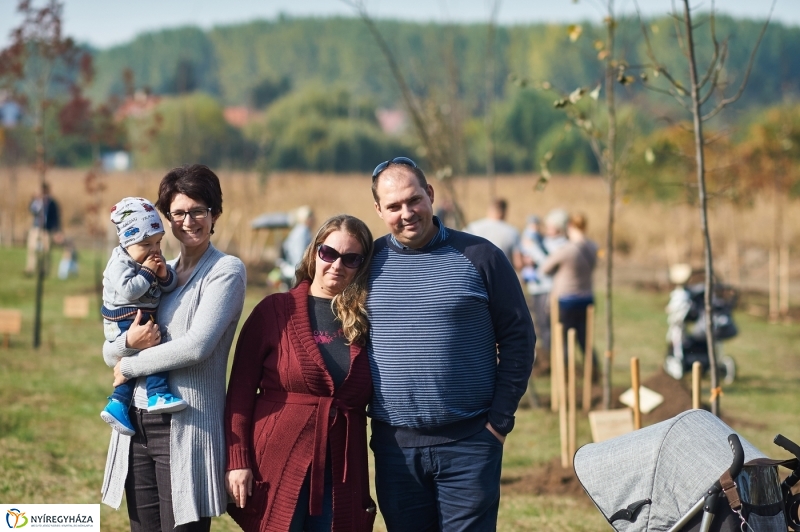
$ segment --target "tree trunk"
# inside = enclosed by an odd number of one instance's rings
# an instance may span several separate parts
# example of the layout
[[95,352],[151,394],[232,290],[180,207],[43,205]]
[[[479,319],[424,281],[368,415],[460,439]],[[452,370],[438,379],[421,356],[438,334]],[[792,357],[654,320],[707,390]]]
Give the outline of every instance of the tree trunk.
[[703,137],[701,108],[693,34],[693,29],[689,4],[689,0],[683,0],[684,6],[684,21],[686,29],[687,49],[690,71],[692,108],[695,140],[697,175],[702,235],[704,243],[704,262],[705,266],[704,301],[706,318],[705,329],[709,362],[709,368],[712,392],[711,399],[711,410],[714,415],[719,415],[719,400],[717,366],[715,343],[713,335],[713,316],[712,301],[714,284],[713,279],[713,264],[710,235],[708,226],[707,203],[705,176],[704,141]]
[[[615,79],[612,61],[615,38],[614,0],[608,0],[608,9],[607,34],[609,57],[606,64],[606,101],[608,114],[607,149],[605,160],[605,169],[609,195],[606,248],[606,291],[605,295],[606,323],[606,350],[603,359],[603,408],[607,410],[611,408],[611,392],[612,382],[611,375],[614,345],[612,300],[613,290],[613,262],[615,210],[616,196],[616,118],[614,85]],[[591,352],[587,353],[587,357],[592,356]]]
[[[49,257],[49,250],[45,253],[44,240],[45,236],[46,206],[42,200],[39,213],[37,214],[39,230],[37,234],[36,251],[36,269],[35,273],[36,279],[34,322],[33,327],[33,348],[38,349],[41,344],[41,320],[43,300],[43,288],[46,270],[46,262]],[[44,109],[42,103],[37,120],[37,124],[35,128],[36,140],[37,170],[39,174],[40,195],[43,191],[46,173],[45,164],[44,128]]]

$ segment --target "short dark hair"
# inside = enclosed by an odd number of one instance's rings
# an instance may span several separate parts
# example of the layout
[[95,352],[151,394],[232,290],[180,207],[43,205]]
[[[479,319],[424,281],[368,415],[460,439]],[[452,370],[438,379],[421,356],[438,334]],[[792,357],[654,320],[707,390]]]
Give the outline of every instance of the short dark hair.
[[508,205],[506,200],[502,198],[497,198],[492,201],[491,206],[501,214],[501,217],[505,218],[507,211],[507,207]]
[[418,167],[414,167],[401,163],[390,163],[376,178],[372,180],[372,185],[371,189],[373,197],[376,202],[379,202],[377,191],[378,182],[385,173],[392,168],[399,167],[405,168],[417,178],[419,184],[422,188],[427,190],[428,184],[427,179],[423,171]]
[[[168,172],[160,182],[156,206],[161,213],[170,218],[169,211],[171,203],[177,194],[183,194],[195,200],[202,201],[207,207],[211,208],[211,215],[215,217],[222,213],[222,193],[219,178],[207,165],[193,164],[174,168]],[[214,232],[212,223],[211,235]]]

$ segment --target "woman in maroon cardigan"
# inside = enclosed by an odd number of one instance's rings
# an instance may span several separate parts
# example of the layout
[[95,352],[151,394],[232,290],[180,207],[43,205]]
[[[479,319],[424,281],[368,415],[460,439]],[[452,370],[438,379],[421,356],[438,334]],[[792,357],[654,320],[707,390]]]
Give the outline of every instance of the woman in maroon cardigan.
[[246,531],[371,531],[377,509],[369,494],[365,411],[373,390],[365,345],[368,326],[365,309],[366,286],[374,239],[365,224],[353,216],[339,215],[323,223],[296,271],[297,285],[287,293],[269,295],[257,305],[243,327],[238,340],[227,393],[226,428],[228,455],[226,486],[234,502],[227,507],[232,517]]

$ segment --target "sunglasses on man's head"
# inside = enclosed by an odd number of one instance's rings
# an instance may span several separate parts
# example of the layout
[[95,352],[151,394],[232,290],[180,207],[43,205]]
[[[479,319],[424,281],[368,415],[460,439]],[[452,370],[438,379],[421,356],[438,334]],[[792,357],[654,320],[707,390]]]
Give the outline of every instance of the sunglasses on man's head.
[[372,177],[373,182],[390,164],[402,164],[414,168],[418,168],[415,162],[409,158],[401,156],[383,162],[376,166],[373,172]]
[[335,248],[322,244],[318,246],[318,255],[321,260],[328,263],[334,263],[337,259],[341,258],[343,266],[352,269],[357,269],[365,260],[365,256],[357,253],[350,253],[340,254]]

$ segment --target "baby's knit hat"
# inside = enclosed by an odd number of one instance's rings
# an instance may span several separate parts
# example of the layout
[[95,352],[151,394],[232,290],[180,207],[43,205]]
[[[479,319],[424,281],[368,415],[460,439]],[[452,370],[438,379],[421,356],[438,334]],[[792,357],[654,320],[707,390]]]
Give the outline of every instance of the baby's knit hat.
[[146,199],[137,197],[125,197],[111,209],[110,219],[116,226],[118,236],[121,245],[126,248],[156,234],[165,232],[163,225],[154,205]]

